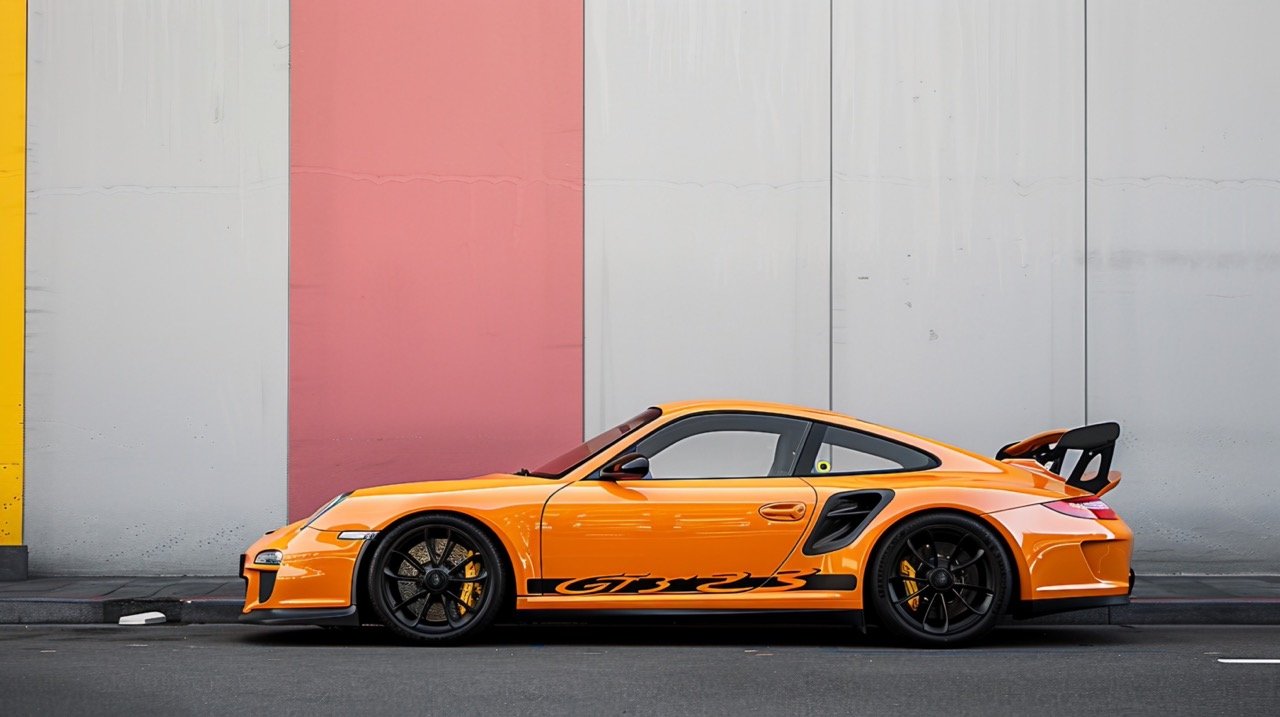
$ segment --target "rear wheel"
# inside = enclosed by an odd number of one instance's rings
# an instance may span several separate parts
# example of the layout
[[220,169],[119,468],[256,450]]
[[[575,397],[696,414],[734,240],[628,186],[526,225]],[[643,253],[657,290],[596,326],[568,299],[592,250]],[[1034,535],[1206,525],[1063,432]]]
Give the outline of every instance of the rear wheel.
[[456,641],[475,634],[490,624],[500,609],[506,588],[503,553],[487,534],[469,521],[450,515],[426,515],[406,522],[395,528],[381,541],[371,561],[367,584],[377,614],[386,626],[402,636],[422,642],[442,644]]
[[933,646],[956,645],[976,639],[990,630],[1007,608],[1012,590],[1012,568],[997,534],[977,519],[961,515],[935,514],[906,520],[889,531],[875,557],[870,574],[874,581],[871,599],[879,617],[891,631],[916,643]]

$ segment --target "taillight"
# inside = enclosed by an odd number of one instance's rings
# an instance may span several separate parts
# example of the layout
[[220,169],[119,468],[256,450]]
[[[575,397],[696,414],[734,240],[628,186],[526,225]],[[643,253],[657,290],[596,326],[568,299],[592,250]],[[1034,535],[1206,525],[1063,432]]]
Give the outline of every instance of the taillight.
[[1092,496],[1083,496],[1074,498],[1042,504],[1047,508],[1068,516],[1088,519],[1111,520],[1118,519],[1118,516],[1113,509],[1102,500]]

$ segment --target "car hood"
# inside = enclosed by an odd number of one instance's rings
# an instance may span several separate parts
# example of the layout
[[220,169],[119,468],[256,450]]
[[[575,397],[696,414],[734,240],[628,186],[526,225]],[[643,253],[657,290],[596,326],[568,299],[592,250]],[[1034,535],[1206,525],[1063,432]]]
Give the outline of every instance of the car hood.
[[379,486],[355,490],[311,521],[310,527],[318,530],[331,531],[356,530],[378,530],[407,515],[430,510],[453,511],[483,519],[486,514],[505,511],[528,512],[531,520],[535,520],[541,506],[549,496],[565,484],[557,480],[501,473],[496,473],[460,480],[425,481]]
[[461,479],[399,483],[358,489],[350,493],[350,497],[414,495],[460,491],[476,491],[532,485],[547,485],[554,484],[555,480],[530,476],[523,476],[506,473],[493,473],[484,475]]

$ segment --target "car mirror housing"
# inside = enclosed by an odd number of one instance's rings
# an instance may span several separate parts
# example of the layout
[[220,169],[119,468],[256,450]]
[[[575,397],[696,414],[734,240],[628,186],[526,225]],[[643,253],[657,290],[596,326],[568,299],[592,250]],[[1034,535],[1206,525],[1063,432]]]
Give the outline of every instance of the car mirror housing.
[[635,452],[625,454],[609,463],[601,472],[600,479],[608,481],[631,480],[651,478],[649,461],[647,457]]

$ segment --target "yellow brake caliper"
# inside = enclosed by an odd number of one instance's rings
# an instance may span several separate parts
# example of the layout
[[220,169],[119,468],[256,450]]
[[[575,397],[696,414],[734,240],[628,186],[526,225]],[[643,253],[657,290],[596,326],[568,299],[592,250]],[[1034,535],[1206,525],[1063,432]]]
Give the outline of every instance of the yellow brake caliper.
[[[474,582],[467,582],[463,584],[459,595],[466,604],[476,605],[476,593],[478,590],[478,583]],[[480,567],[477,561],[473,560],[466,565],[463,575],[467,578],[474,578],[480,574]],[[459,615],[464,615],[467,609],[464,605],[458,604]],[[467,551],[463,559],[469,559],[474,555],[474,551]]]
[[[915,578],[916,572],[907,560],[903,560],[900,565],[901,574]],[[904,580],[903,584],[907,595],[914,595],[920,588],[914,580]],[[907,601],[908,606],[913,612],[918,609],[920,601],[920,597],[914,597]]]

